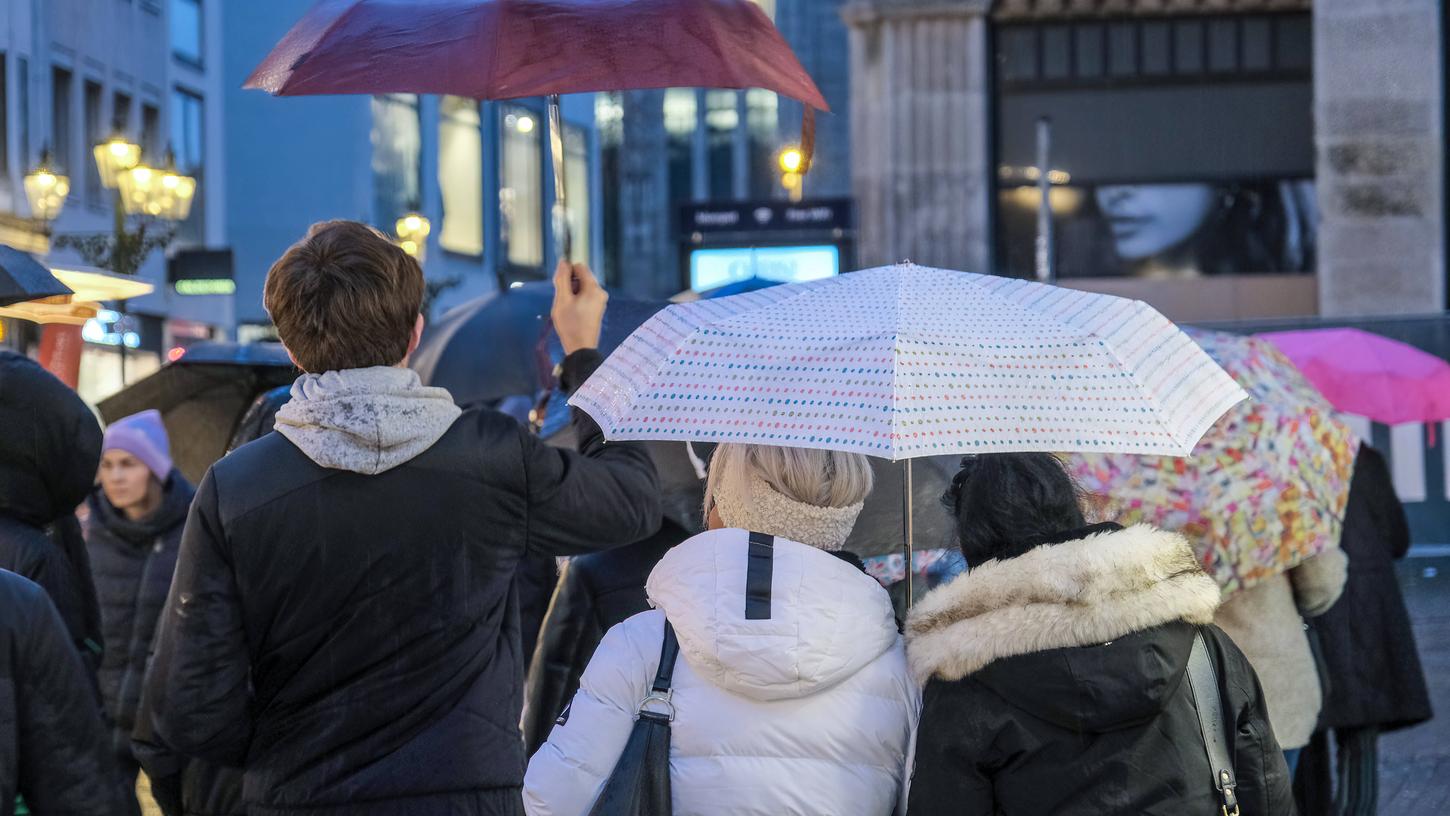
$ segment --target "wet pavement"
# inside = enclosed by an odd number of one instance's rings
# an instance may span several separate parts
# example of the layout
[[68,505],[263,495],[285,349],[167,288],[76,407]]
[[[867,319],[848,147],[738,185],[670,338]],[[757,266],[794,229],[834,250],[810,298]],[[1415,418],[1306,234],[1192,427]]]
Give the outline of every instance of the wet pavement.
[[1380,813],[1386,816],[1450,816],[1450,555],[1439,548],[1430,555],[1414,552],[1397,566],[1437,717],[1421,726],[1385,735],[1381,741]]

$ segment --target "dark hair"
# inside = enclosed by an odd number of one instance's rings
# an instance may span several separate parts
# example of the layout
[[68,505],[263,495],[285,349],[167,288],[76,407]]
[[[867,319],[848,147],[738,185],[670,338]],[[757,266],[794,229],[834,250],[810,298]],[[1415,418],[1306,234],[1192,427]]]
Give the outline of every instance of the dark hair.
[[281,340],[303,371],[315,373],[343,369],[396,365],[405,358],[422,303],[424,280],[419,263],[375,229],[354,221],[331,221],[314,224],[303,239],[288,249],[270,269],[264,287],[264,305],[277,328]]
[[1086,524],[1081,507],[1081,493],[1065,466],[1056,456],[1046,453],[1005,453],[970,456],[962,460],[962,467],[941,499],[956,517],[960,549],[969,565],[975,566],[989,560],[1016,557],[1064,532],[1084,528]]

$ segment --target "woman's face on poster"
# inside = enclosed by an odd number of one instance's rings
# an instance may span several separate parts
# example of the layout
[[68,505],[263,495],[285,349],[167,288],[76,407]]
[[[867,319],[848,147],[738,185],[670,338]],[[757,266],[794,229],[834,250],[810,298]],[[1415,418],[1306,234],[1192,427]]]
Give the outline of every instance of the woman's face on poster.
[[1110,228],[1118,256],[1124,260],[1135,261],[1153,257],[1182,245],[1196,233],[1212,210],[1215,196],[1211,185],[1199,183],[1176,184],[1102,185],[1095,190],[1096,202]]

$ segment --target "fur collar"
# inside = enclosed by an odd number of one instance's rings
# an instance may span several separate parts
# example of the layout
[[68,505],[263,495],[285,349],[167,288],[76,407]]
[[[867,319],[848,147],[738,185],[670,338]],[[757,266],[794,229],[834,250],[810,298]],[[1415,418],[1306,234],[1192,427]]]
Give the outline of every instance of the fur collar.
[[1056,544],[1040,546],[1015,558],[984,563],[927,595],[911,612],[907,624],[908,655],[913,672],[922,681],[932,678],[954,681],[972,674],[998,659],[1053,649],[1104,643],[1133,632],[1180,620],[1203,626],[1212,622],[1221,597],[1216,583],[1202,569],[1184,537],[1141,525]]

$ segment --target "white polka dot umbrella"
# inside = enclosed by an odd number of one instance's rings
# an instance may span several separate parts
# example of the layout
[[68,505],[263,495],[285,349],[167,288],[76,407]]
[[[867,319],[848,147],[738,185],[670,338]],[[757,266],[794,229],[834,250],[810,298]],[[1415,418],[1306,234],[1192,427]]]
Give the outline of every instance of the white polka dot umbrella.
[[785,285],[725,298],[673,305],[656,314],[629,337],[570,400],[600,423],[608,439],[734,442],[841,450],[904,461],[905,563],[912,564],[911,458],[926,456],[1016,451],[1126,453],[1186,456],[1221,415],[1247,395],[1190,337],[1145,303],[1019,280],[929,268],[904,263],[813,282]]
[[1176,326],[1145,303],[1020,280],[921,267],[905,263],[812,282],[779,286],[736,296],[669,306],[637,329],[570,400],[597,420],[610,440],[728,441],[842,450],[897,460],[934,455],[1015,451],[1104,452],[1185,456],[1221,415],[1246,396],[1236,382]]

